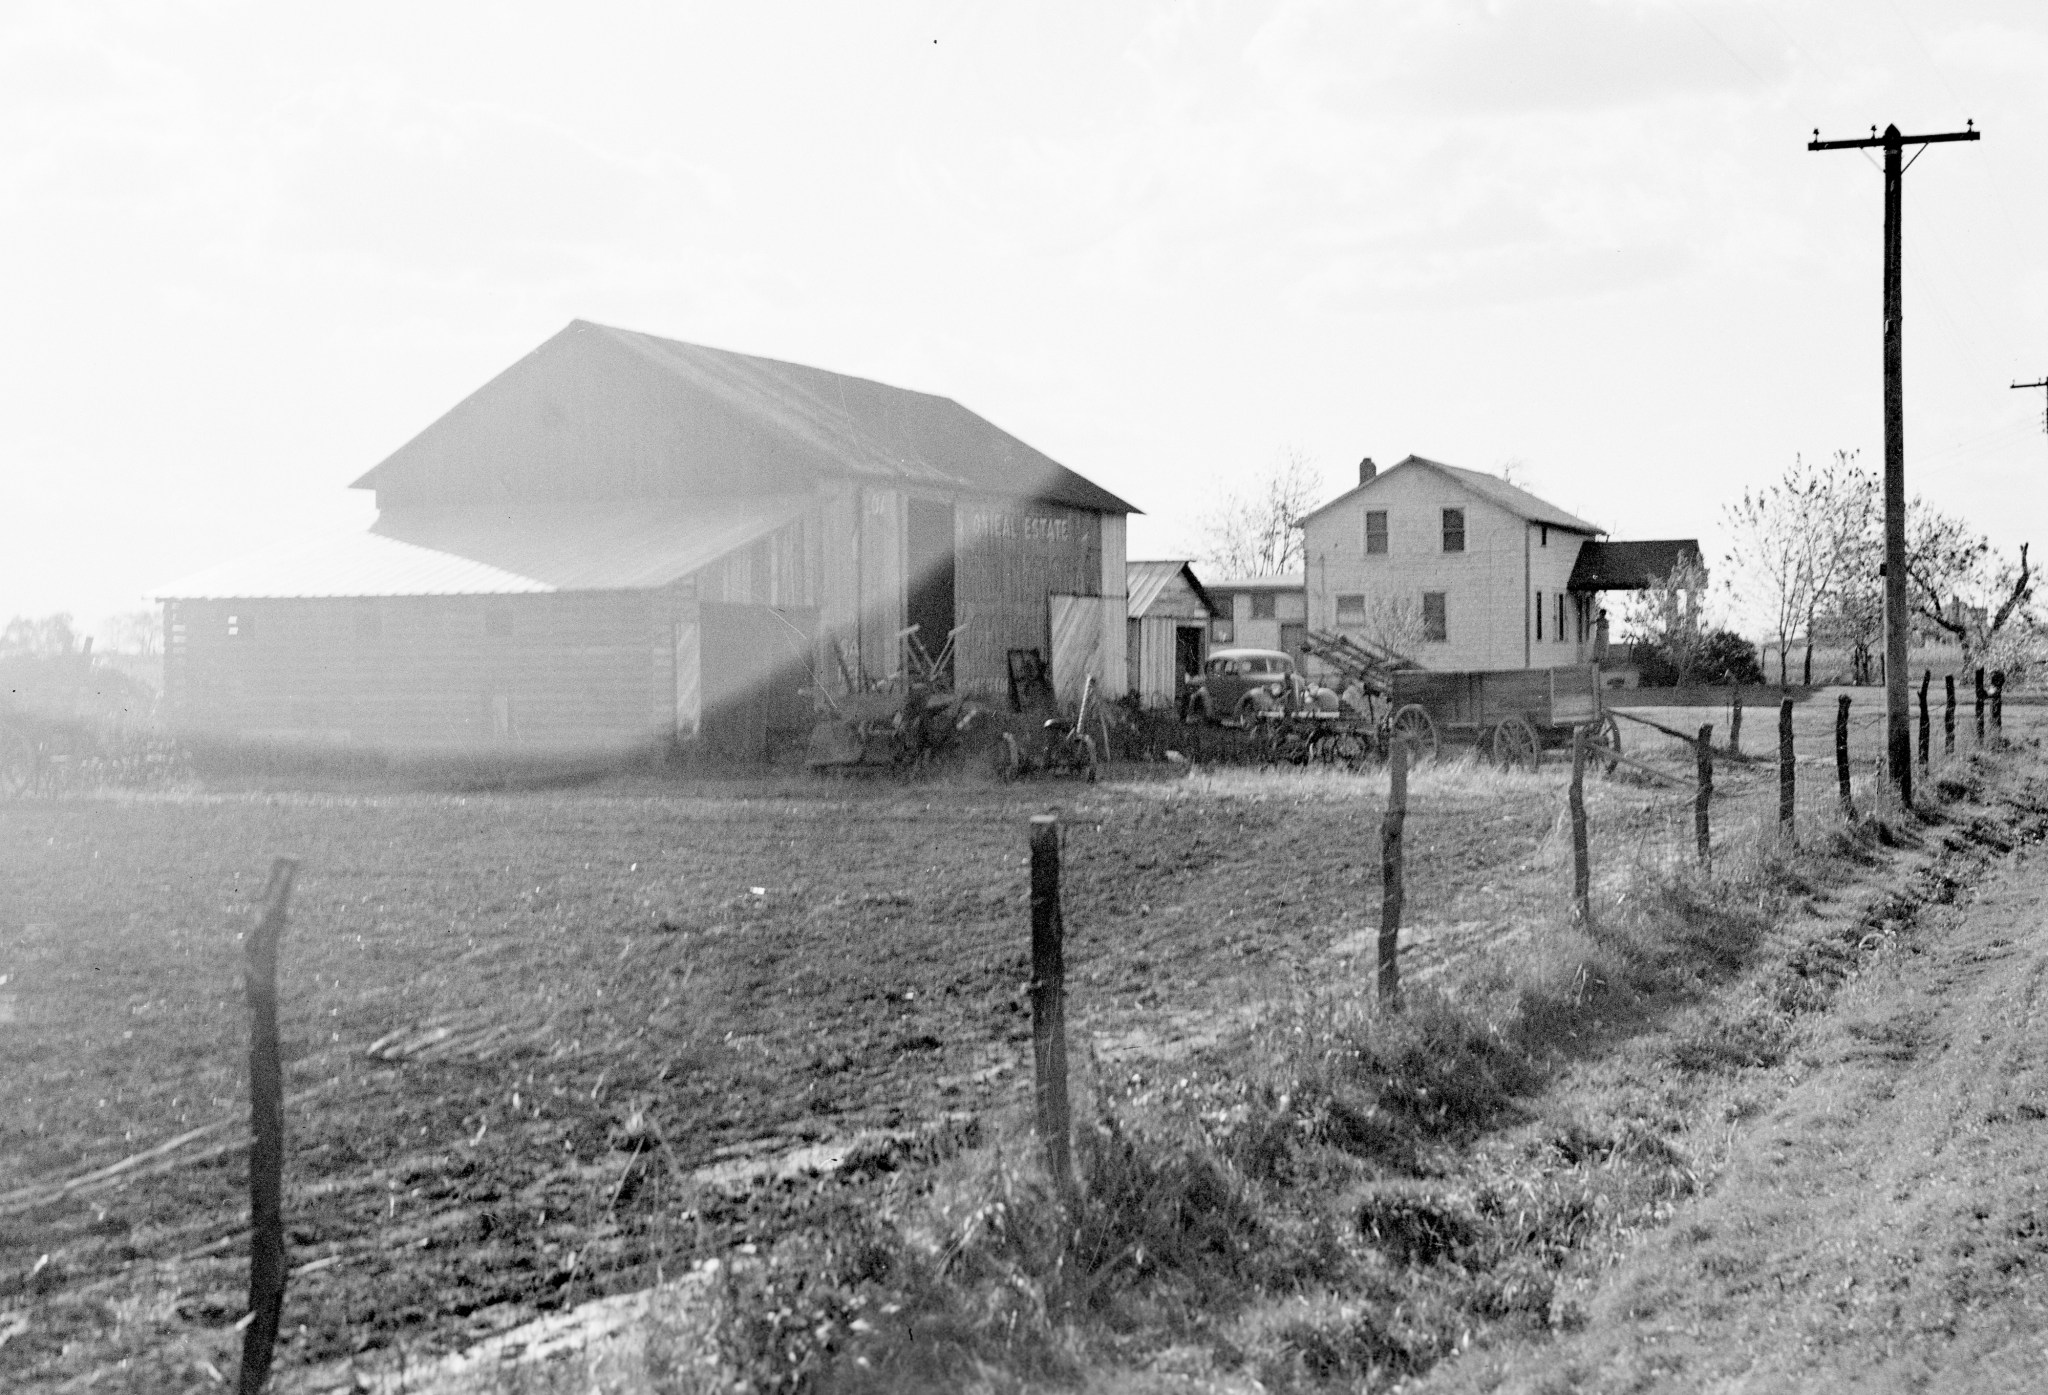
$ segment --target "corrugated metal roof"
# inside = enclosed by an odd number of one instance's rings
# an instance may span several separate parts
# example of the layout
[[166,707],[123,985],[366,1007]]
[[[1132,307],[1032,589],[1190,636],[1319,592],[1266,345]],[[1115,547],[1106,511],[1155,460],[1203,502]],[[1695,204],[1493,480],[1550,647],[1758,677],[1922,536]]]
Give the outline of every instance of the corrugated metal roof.
[[1177,576],[1185,572],[1187,582],[1198,598],[1213,613],[1216,608],[1205,588],[1195,575],[1190,560],[1140,560],[1127,562],[1127,614],[1129,618],[1142,618],[1170,582]]
[[1604,534],[1606,530],[1559,508],[1493,475],[1411,455],[1303,517],[1305,522],[1375,486],[1398,470],[1413,467],[1431,469],[1525,520],[1592,536]]
[[282,543],[155,588],[156,599],[240,599],[497,594],[648,588],[668,584],[777,529],[803,513],[812,501],[800,496],[767,499],[652,502],[387,511],[368,532]]
[[491,381],[355,482],[355,487],[422,494],[438,479],[458,478],[474,491],[478,473],[532,495],[572,474],[587,478],[620,465],[610,453],[626,448],[641,494],[741,490],[762,479],[802,482],[820,475],[855,475],[1027,498],[1103,512],[1136,512],[1130,505],[950,399],[797,364],[727,351],[578,320]]
[[1627,541],[1589,541],[1581,546],[1567,588],[1573,592],[1594,592],[1606,590],[1644,590],[1668,577],[1680,565],[1688,562],[1704,570],[1704,560],[1696,539]]

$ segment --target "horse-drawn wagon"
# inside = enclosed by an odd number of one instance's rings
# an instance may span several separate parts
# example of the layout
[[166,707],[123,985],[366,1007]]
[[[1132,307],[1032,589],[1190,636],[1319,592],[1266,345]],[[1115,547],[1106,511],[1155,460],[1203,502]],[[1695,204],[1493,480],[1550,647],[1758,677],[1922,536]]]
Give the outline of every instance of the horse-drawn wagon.
[[1483,671],[1397,670],[1389,673],[1390,735],[1407,738],[1416,754],[1434,756],[1446,740],[1472,741],[1503,767],[1537,768],[1544,750],[1570,746],[1574,727],[1585,726],[1596,757],[1605,752],[1609,769],[1622,746],[1617,721],[1604,707],[1598,665],[1560,668]]

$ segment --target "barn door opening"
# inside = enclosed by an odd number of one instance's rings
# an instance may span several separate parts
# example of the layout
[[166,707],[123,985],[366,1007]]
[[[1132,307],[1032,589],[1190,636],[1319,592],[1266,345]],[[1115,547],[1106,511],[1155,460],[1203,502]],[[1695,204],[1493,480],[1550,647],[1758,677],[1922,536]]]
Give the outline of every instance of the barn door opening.
[[[918,626],[917,637],[927,655],[939,659],[956,621],[955,509],[950,503],[913,498],[908,501],[906,548],[909,580],[905,624]],[[949,658],[945,670],[949,678],[953,667]]]

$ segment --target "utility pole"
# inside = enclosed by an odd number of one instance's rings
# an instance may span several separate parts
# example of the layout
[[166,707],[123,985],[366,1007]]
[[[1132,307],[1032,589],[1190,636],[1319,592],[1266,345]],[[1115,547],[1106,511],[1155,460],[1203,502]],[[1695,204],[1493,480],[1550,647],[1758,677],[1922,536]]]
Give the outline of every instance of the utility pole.
[[1883,340],[1885,463],[1884,471],[1887,766],[1903,807],[1912,807],[1912,756],[1907,676],[1908,670],[1904,468],[1901,196],[1904,146],[1980,139],[1971,121],[1965,131],[1905,137],[1894,124],[1866,139],[1821,142],[1817,127],[1808,151],[1882,147],[1884,154],[1884,285]]
[[[2013,382],[2010,388],[2017,389],[2032,389],[2041,388],[2048,389],[2048,377],[2029,383]],[[2043,422],[2044,432],[2048,432],[2048,404],[2044,404]]]

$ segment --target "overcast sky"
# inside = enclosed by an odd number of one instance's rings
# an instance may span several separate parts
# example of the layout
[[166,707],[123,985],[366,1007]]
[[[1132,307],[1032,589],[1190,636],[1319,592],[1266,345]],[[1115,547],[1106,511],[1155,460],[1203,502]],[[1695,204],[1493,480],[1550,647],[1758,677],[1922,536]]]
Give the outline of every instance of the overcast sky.
[[473,389],[576,316],[947,394],[1135,503],[1133,557],[1186,551],[1206,496],[1298,447],[1318,462],[1334,495],[1368,453],[1385,465],[1411,452],[1484,470],[1519,460],[1529,488],[1625,537],[1700,536],[1716,561],[1721,506],[1801,453],[1880,455],[1880,173],[1860,152],[1807,153],[1804,142],[1897,122],[1908,133],[1979,125],[1982,142],[1932,147],[1905,180],[1908,485],[2012,546],[2048,542],[2048,446],[2041,393],[2008,388],[2048,372],[2048,5],[1907,0],[1388,0],[1384,3],[507,5],[9,4],[0,11],[0,372],[0,616],[70,610],[89,628],[175,576],[291,533],[367,523],[369,499],[345,486]]

